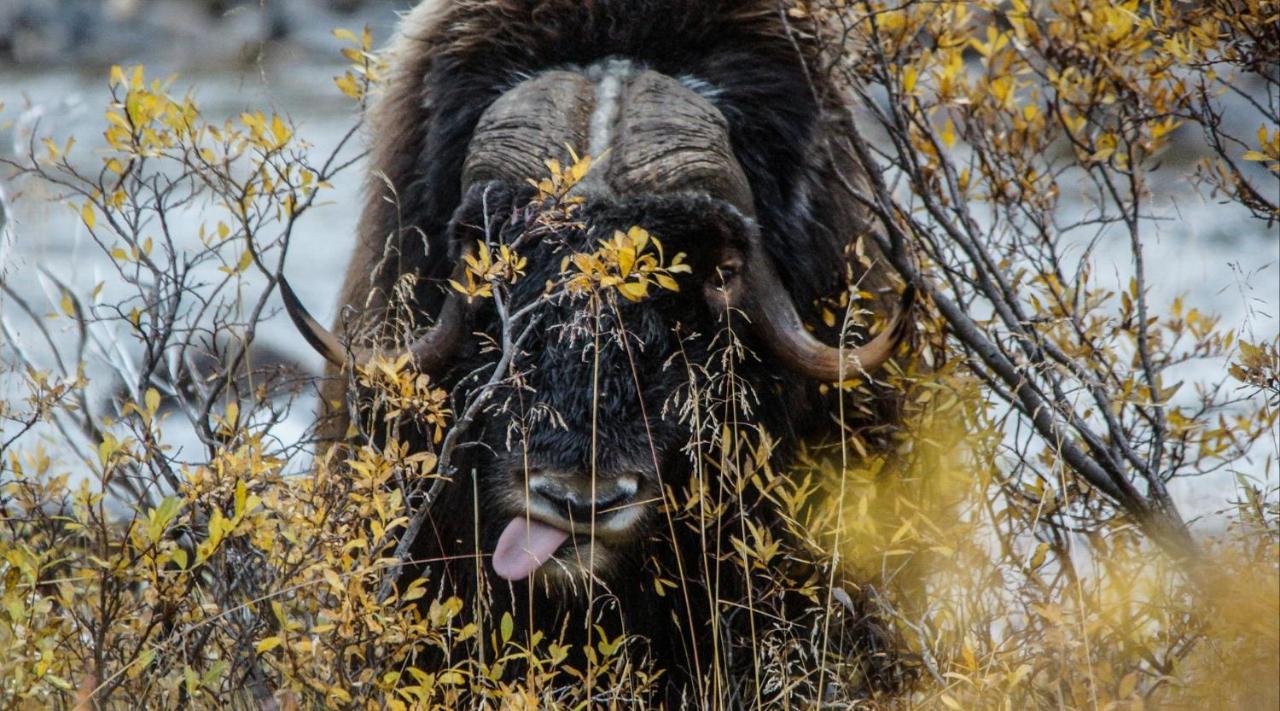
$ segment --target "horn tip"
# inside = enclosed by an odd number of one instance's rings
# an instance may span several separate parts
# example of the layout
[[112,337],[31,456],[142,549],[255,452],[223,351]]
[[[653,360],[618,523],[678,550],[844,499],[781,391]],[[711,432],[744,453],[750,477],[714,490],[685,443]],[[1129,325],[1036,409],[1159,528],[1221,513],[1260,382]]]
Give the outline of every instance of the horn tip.
[[898,308],[886,332],[890,335],[896,346],[906,339],[911,328],[912,319],[910,317],[915,305],[917,292],[913,284],[907,284],[901,295]]
[[323,357],[332,364],[339,367],[345,367],[345,360],[333,340],[320,324],[316,322],[303,305],[286,278],[281,274],[277,281],[281,297],[285,304],[287,313],[297,329],[308,343]]
[[917,294],[915,285],[908,283],[905,288],[901,296],[899,309],[900,313],[904,313],[913,308]]

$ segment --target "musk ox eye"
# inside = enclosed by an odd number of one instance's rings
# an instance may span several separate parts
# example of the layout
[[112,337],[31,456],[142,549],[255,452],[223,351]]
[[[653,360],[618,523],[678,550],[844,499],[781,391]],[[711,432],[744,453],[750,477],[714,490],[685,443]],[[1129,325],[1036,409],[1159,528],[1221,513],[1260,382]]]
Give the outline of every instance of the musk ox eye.
[[738,277],[741,267],[741,262],[737,260],[725,262],[717,266],[716,270],[721,280],[724,284],[728,284]]

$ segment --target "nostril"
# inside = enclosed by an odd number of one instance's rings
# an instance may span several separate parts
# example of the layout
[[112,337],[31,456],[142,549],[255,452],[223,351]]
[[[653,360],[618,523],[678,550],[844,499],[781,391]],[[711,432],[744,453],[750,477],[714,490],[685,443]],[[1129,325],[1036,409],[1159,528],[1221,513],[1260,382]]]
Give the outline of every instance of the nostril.
[[608,484],[598,483],[595,492],[595,503],[597,511],[610,508],[627,502],[634,498],[638,489],[638,483],[635,478],[621,477],[609,481]]
[[597,482],[593,492],[589,483],[586,487],[570,486],[549,477],[538,476],[529,478],[529,491],[556,509],[556,514],[565,515],[577,520],[589,518],[593,515],[609,514],[613,509],[633,499],[638,491],[638,481],[633,478],[621,478],[604,482]]
[[608,509],[616,505],[626,502],[632,497],[631,493],[621,491],[617,491],[611,495],[604,498],[597,498],[595,503],[597,512]]

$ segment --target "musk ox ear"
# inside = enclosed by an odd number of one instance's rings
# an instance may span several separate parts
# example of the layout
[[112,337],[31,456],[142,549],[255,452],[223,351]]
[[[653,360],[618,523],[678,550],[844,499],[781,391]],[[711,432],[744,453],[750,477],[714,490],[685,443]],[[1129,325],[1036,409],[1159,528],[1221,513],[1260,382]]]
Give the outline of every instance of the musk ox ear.
[[450,220],[447,229],[450,258],[456,262],[460,260],[474,248],[477,242],[511,229],[519,229],[530,222],[536,209],[531,203],[536,191],[528,185],[516,185],[500,180],[474,182],[466,190],[460,203]]

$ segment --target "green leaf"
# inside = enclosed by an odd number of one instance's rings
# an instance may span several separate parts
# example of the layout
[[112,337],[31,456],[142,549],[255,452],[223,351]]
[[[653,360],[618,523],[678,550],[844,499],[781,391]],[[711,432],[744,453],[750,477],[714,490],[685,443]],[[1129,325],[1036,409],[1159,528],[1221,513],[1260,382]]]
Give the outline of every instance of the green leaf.
[[500,633],[503,643],[508,642],[512,637],[514,623],[512,617],[509,612],[504,612],[503,616],[500,622]]

